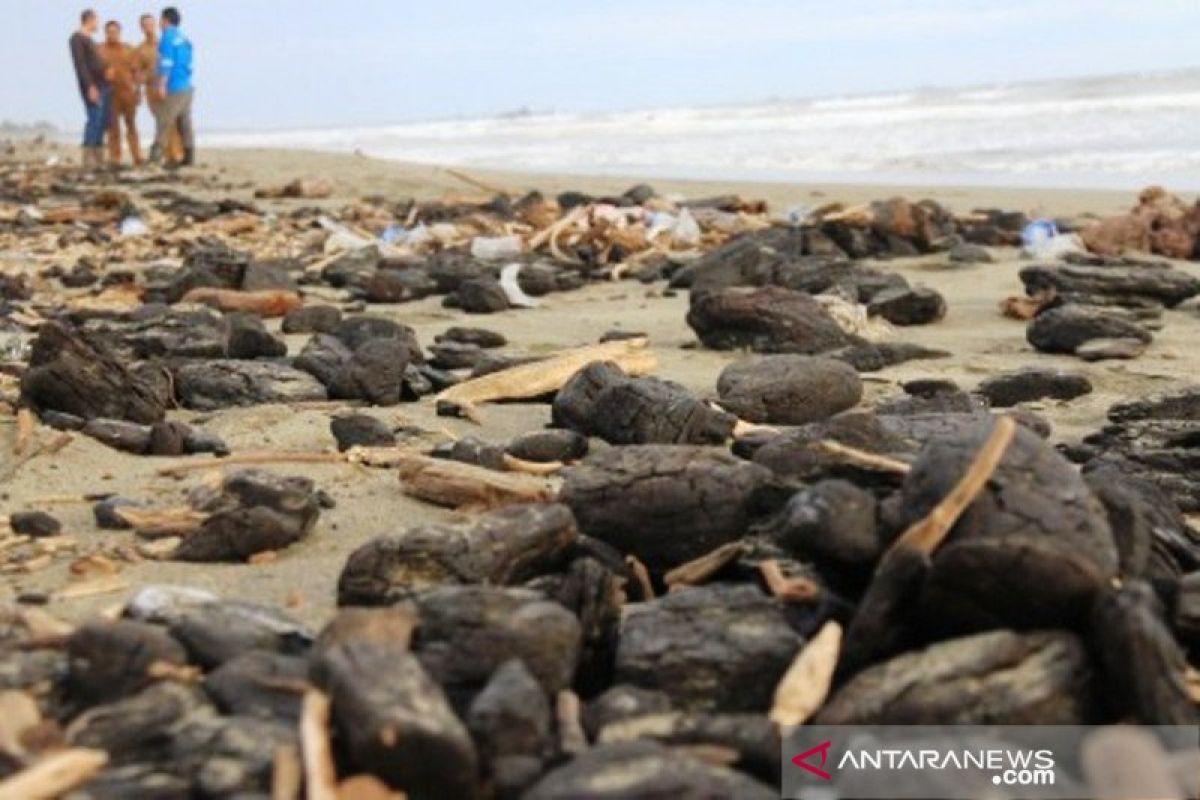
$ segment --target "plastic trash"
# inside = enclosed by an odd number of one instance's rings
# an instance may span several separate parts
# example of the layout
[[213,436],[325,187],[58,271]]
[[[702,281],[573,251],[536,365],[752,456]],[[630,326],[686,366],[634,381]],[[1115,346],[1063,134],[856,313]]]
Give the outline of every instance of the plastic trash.
[[394,244],[404,241],[408,235],[408,231],[401,225],[394,224],[387,227],[380,235],[380,240],[387,244]]
[[476,237],[472,240],[470,252],[473,257],[484,260],[497,260],[519,256],[523,251],[523,243],[520,237],[515,235],[500,237]]
[[696,245],[700,243],[701,233],[699,225],[686,206],[680,213],[673,234],[675,242],[682,245]]
[[510,304],[514,307],[534,308],[539,305],[538,301],[526,294],[519,285],[519,274],[524,264],[518,263],[507,264],[501,271],[500,278],[500,285],[507,297]]
[[127,237],[143,236],[150,233],[150,229],[143,220],[136,216],[132,215],[125,217],[120,223],[119,230],[120,236]]
[[808,219],[811,214],[813,209],[809,206],[804,204],[794,204],[782,210],[777,218],[782,222],[791,226],[800,226]]
[[1068,253],[1083,251],[1083,244],[1077,235],[1064,235],[1060,233],[1055,222],[1049,219],[1037,219],[1027,224],[1022,231],[1022,253],[1025,257],[1037,259],[1057,259]]
[[1034,220],[1028,223],[1022,231],[1021,236],[1023,248],[1030,250],[1034,250],[1041,246],[1050,239],[1058,235],[1058,228],[1053,220],[1043,218]]

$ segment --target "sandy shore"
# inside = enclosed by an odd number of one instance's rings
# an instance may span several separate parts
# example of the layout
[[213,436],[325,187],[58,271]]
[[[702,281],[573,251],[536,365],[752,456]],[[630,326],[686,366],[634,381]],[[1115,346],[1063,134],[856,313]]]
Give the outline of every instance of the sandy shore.
[[[950,306],[946,319],[935,325],[903,330],[903,339],[952,351],[951,359],[911,363],[868,376],[868,401],[898,392],[901,381],[918,377],[946,377],[969,389],[989,374],[1035,364],[1064,367],[1089,375],[1097,391],[1070,404],[1044,403],[1032,407],[1054,422],[1056,440],[1071,439],[1097,427],[1112,402],[1191,382],[1200,368],[1200,351],[1191,342],[1200,325],[1193,311],[1171,311],[1148,354],[1135,361],[1094,364],[1036,354],[1024,340],[1025,324],[1002,317],[996,307],[1001,298],[1021,292],[1016,252],[998,250],[998,264],[949,265],[943,255],[887,263],[886,268],[943,292]],[[337,507],[322,514],[316,533],[269,563],[252,566],[143,561],[122,571],[132,586],[169,582],[208,588],[226,597],[286,604],[300,617],[317,624],[333,609],[335,581],[348,553],[370,538],[449,513],[405,497],[393,472],[341,465],[277,465],[276,472],[308,475],[337,500]],[[660,375],[683,383],[699,394],[714,394],[717,373],[739,355],[700,350],[684,321],[687,295],[663,296],[662,287],[627,282],[590,286],[580,291],[549,296],[541,307],[482,317],[442,309],[439,297],[400,306],[371,306],[371,312],[389,315],[413,327],[423,343],[453,324],[479,325],[503,331],[516,351],[543,351],[594,342],[602,333],[615,328],[648,333],[661,363]],[[29,460],[0,491],[0,516],[15,510],[44,508],[62,519],[66,531],[84,541],[131,541],[127,534],[96,530],[89,504],[70,497],[106,491],[172,506],[207,475],[197,471],[180,480],[159,475],[157,470],[179,460],[144,458],[121,454],[83,436],[58,453]],[[222,172],[234,196],[247,196],[253,185],[301,177],[323,177],[335,183],[334,205],[365,195],[433,197],[478,191],[446,170],[353,157],[296,152],[239,150],[203,153],[205,164]],[[773,207],[838,200],[853,202],[895,195],[936,198],[958,211],[996,206],[1059,215],[1108,213],[1128,207],[1135,199],[1125,193],[1039,190],[704,183],[654,181],[660,192],[702,196],[731,192],[768,200]],[[333,447],[328,425],[333,408],[297,410],[281,406],[263,406],[204,415],[178,410],[173,417],[186,420],[204,419],[204,427],[224,437],[233,450],[268,449],[319,451]],[[384,420],[500,441],[549,422],[549,407],[538,403],[487,407],[484,426],[435,416],[432,401],[369,410]],[[475,180],[511,191],[538,188],[549,194],[568,188],[597,192],[625,190],[630,180],[472,171]],[[50,591],[64,585],[65,562],[31,575],[9,575],[0,580],[0,597],[28,591]],[[53,612],[75,618],[120,601],[121,594],[52,603]],[[12,426],[0,426],[0,455],[11,452]],[[290,352],[297,353],[307,336],[289,337]],[[279,201],[281,208],[310,201]]]

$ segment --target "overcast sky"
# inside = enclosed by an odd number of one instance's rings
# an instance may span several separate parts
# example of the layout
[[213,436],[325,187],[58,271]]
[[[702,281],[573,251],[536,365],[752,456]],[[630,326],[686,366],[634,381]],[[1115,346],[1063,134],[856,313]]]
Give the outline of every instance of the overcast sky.
[[[185,31],[194,42],[199,122],[209,129],[281,128],[383,123],[461,115],[486,115],[527,107],[537,110],[594,110],[757,101],[770,97],[801,97],[1199,66],[1200,0],[597,0],[587,3],[553,0],[207,0],[181,4]],[[78,22],[78,6],[62,0],[0,0],[0,67],[0,119],[75,125],[82,113],[65,41]],[[139,12],[161,8],[127,0],[96,0],[102,19],[119,18],[133,37]]]

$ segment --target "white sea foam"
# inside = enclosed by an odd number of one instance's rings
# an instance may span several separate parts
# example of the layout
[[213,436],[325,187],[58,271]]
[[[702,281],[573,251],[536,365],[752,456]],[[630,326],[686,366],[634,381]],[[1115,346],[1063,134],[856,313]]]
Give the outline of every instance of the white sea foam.
[[604,113],[553,113],[317,130],[213,134],[209,139],[221,145],[310,148],[344,152],[361,151],[376,157],[452,165],[646,176],[794,180],[810,179],[1129,187],[1157,181],[1182,189],[1200,189],[1200,70],[1167,73],[881,95],[769,102],[743,106],[659,109]]

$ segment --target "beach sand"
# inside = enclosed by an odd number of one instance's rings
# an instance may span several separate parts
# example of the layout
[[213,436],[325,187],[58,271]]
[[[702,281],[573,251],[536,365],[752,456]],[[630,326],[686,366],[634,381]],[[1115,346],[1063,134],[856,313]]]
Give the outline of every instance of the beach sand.
[[[1024,338],[1026,324],[1002,317],[996,306],[1004,297],[1022,292],[1016,251],[996,250],[997,264],[949,265],[943,255],[887,262],[885,268],[944,293],[950,312],[939,324],[900,330],[900,338],[953,352],[948,359],[912,362],[868,376],[865,402],[901,391],[900,382],[917,377],[947,377],[968,390],[990,374],[1032,365],[1060,367],[1089,375],[1097,391],[1068,404],[1049,402],[1031,406],[1055,424],[1054,441],[1070,440],[1100,426],[1111,403],[1186,384],[1200,371],[1200,349],[1190,343],[1200,325],[1194,311],[1169,311],[1149,353],[1136,361],[1093,364],[1035,353]],[[125,567],[122,574],[133,588],[153,583],[180,583],[211,590],[225,597],[284,604],[301,619],[319,625],[334,608],[336,580],[348,553],[371,538],[429,520],[451,518],[451,513],[404,496],[394,471],[343,465],[280,464],[267,467],[279,473],[309,475],[338,502],[334,509],[323,512],[314,534],[267,563],[254,565],[200,564],[148,561]],[[389,315],[413,327],[424,344],[453,324],[479,325],[504,332],[513,351],[545,352],[593,342],[612,328],[647,333],[660,362],[659,376],[678,381],[702,396],[714,394],[718,372],[741,354],[700,350],[684,320],[687,295],[663,296],[663,286],[622,282],[591,285],[580,291],[549,295],[539,308],[478,316],[441,308],[440,297],[398,306],[370,306],[370,312]],[[66,532],[85,542],[132,542],[131,534],[96,530],[84,493],[112,492],[164,506],[180,504],[189,489],[209,477],[202,470],[178,479],[158,475],[159,469],[184,460],[131,457],[79,435],[60,452],[31,459],[0,490],[0,517],[16,510],[45,509],[61,518]],[[334,206],[365,195],[429,198],[453,193],[478,194],[477,188],[439,168],[382,162],[362,157],[282,151],[204,151],[202,161],[219,171],[232,189],[218,193],[247,197],[255,185],[305,177],[331,179],[336,195],[323,202]],[[696,197],[732,192],[769,201],[773,208],[841,200],[851,203],[897,195],[935,198],[957,211],[993,206],[1055,215],[1106,214],[1129,208],[1136,198],[1123,193],[1084,191],[712,183],[653,181],[658,191]],[[174,419],[204,420],[204,427],[224,437],[234,451],[270,449],[316,452],[333,448],[329,425],[333,408],[298,410],[281,406],[262,406],[203,415],[184,411],[171,412]],[[497,441],[548,423],[549,405],[533,403],[486,406],[482,428],[464,420],[437,417],[429,401],[367,411],[384,420]],[[625,190],[635,180],[471,171],[471,177],[489,186],[517,191],[538,188],[549,195],[568,188],[600,193]],[[0,599],[23,592],[53,591],[66,583],[65,560],[39,573],[6,575],[0,582]],[[119,593],[72,600],[51,600],[50,611],[75,619],[122,601]],[[11,453],[13,426],[0,426],[0,455]],[[292,336],[288,348],[295,354],[308,337]],[[263,203],[284,208],[313,201],[295,200]]]

